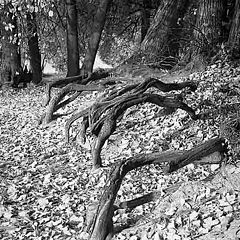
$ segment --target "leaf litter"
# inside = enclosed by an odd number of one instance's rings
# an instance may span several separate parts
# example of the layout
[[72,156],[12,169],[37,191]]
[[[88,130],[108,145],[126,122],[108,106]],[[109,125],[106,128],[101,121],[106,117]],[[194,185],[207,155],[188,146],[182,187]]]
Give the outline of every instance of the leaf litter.
[[[229,157],[231,163],[238,165],[239,153],[239,131],[231,131],[228,120],[237,122],[237,115],[234,106],[239,103],[240,98],[237,90],[240,86],[240,68],[225,64],[219,63],[208,68],[205,72],[194,73],[189,76],[190,80],[199,81],[197,92],[190,94],[186,93],[185,100],[189,105],[203,112],[213,109],[217,111],[204,120],[192,121],[185,112],[178,110],[167,115],[162,114],[162,110],[151,104],[146,104],[131,108],[119,123],[116,131],[111,137],[102,152],[104,161],[108,166],[95,172],[91,171],[91,155],[89,150],[75,143],[69,144],[64,143],[63,129],[65,121],[68,117],[62,117],[46,126],[38,126],[37,122],[44,109],[44,89],[40,87],[28,87],[27,89],[0,91],[0,166],[1,189],[0,204],[0,239],[87,239],[88,234],[85,230],[87,209],[90,203],[98,200],[102,190],[108,178],[109,166],[122,159],[141,153],[148,153],[156,151],[175,150],[188,150],[196,145],[213,137],[220,136],[227,138],[231,153]],[[127,225],[128,228],[115,235],[113,239],[208,239],[232,239],[238,236],[239,232],[236,222],[239,223],[239,169],[235,166],[225,167],[225,171],[219,170],[219,166],[196,166],[192,164],[170,175],[165,175],[162,171],[161,166],[147,166],[129,173],[124,180],[118,194],[117,201],[126,201],[154,191],[160,191],[160,197],[158,201],[145,204],[133,210],[118,210],[114,217],[115,226]],[[93,102],[98,94],[87,94],[75,102],[68,105],[64,111],[72,110],[83,107]],[[225,236],[221,235],[222,230],[226,232]],[[203,180],[207,178],[214,179],[210,181]]]

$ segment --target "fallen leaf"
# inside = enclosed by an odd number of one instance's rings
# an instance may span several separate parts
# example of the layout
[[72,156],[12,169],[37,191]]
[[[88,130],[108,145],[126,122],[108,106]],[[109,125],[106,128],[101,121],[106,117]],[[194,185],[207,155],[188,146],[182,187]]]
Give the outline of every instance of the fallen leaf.
[[37,201],[41,209],[45,209],[45,208],[48,204],[49,203],[48,199],[44,198],[39,198]]

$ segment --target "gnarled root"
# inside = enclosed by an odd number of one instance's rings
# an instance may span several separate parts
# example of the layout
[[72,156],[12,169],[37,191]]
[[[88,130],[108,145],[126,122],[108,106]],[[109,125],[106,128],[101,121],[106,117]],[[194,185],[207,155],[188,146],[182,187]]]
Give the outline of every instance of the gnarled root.
[[[89,113],[89,108],[86,109],[75,114],[71,116],[70,120],[69,118],[65,125],[65,141],[68,142],[69,142],[69,132],[70,128],[73,123],[73,122],[82,117],[83,117],[86,122],[88,111]],[[86,130],[85,131],[86,133]]]
[[102,162],[100,154],[103,146],[106,141],[115,130],[116,128],[116,119],[114,115],[110,115],[110,116],[106,118],[97,137],[96,136],[95,141],[92,148],[93,166],[95,169],[101,167],[102,167]]
[[100,118],[92,127],[92,132],[96,137],[95,143],[93,145],[92,152],[93,162],[95,167],[99,167],[103,165],[100,156],[101,150],[105,142],[116,129],[116,122],[119,117],[130,107],[137,104],[142,103],[149,102],[157,105],[161,107],[172,108],[179,108],[184,110],[189,113],[193,120],[198,118],[193,109],[186,104],[176,98],[172,97],[167,97],[155,94],[150,94],[146,93],[146,94],[137,95],[133,96],[128,96],[130,97],[125,99],[121,102],[116,105],[108,112],[108,116]]

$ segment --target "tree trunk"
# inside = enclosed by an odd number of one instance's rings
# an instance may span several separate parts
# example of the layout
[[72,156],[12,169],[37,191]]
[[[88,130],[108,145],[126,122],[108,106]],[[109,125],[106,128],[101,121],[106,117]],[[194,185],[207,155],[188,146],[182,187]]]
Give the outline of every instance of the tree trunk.
[[234,15],[232,20],[232,24],[231,27],[228,41],[229,45],[232,49],[240,50],[240,0],[236,0],[235,5],[234,11]]
[[76,4],[76,0],[68,0],[66,1],[67,9],[67,77],[79,75],[79,56],[78,37],[78,33],[77,29],[78,23],[77,13]]
[[144,0],[142,1],[141,18],[141,42],[143,41],[145,37],[150,26],[150,6],[149,6],[150,4],[148,0]]
[[5,23],[7,24],[5,25],[10,24],[15,27],[10,30],[11,29],[5,30],[3,27],[2,31],[4,38],[2,42],[2,49],[1,70],[1,76],[0,81],[2,85],[6,85],[9,81],[12,85],[14,81],[14,76],[21,74],[22,70],[21,65],[21,58],[18,44],[19,42],[17,37],[18,33],[17,18],[8,10],[12,8],[12,6],[10,5],[6,5],[6,11],[10,14],[3,16]]
[[41,82],[42,80],[41,58],[40,49],[39,51],[38,37],[37,28],[36,13],[34,12],[27,12],[27,18],[28,38],[28,43],[30,59],[30,63],[32,72],[32,78],[34,83],[37,84]]
[[213,52],[213,50],[217,48],[215,47],[222,42],[223,33],[222,22],[225,12],[224,5],[225,7],[225,0],[200,0],[197,15],[196,30],[195,28],[194,34],[196,41],[197,47],[196,51],[201,54],[204,53],[204,55],[208,54]]
[[86,72],[90,73],[92,72],[95,59],[99,45],[103,28],[104,28],[105,21],[108,8],[111,2],[111,0],[101,0],[95,16],[94,22],[92,28],[92,32],[89,39],[88,43],[88,47],[84,61],[83,66],[83,71]]
[[145,58],[150,61],[159,57],[167,55],[168,56],[175,55],[176,49],[169,48],[172,38],[176,29],[178,17],[180,16],[181,12],[182,6],[187,6],[186,4],[187,0],[162,0],[159,6],[158,10],[150,27],[146,36],[141,45],[141,49]]

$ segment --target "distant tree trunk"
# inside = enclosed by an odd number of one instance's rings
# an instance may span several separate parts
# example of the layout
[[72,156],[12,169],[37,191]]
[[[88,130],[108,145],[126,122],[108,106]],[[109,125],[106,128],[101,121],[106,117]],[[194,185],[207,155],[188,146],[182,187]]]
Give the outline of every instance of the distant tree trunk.
[[173,49],[171,45],[171,41],[175,33],[177,25],[177,21],[180,15],[181,15],[182,7],[183,6],[187,7],[186,2],[187,4],[188,0],[162,0],[158,8],[158,10],[150,27],[146,36],[141,45],[141,49],[143,53],[144,57],[150,60],[158,58],[160,56],[169,56],[174,55],[177,51],[177,49]]
[[39,48],[38,40],[37,25],[36,16],[35,12],[28,12],[27,14],[27,18],[28,38],[28,43],[30,59],[31,71],[32,69],[33,82],[36,84],[40,83],[42,80],[42,75],[41,60],[41,56]]
[[231,48],[232,49],[240,51],[240,0],[236,0],[235,4],[234,13],[231,26],[229,37],[228,41],[229,45]]
[[143,41],[145,37],[150,26],[150,2],[148,0],[144,0],[142,1],[141,18],[141,42]]
[[76,4],[76,0],[68,0],[66,1],[67,9],[67,77],[79,75],[79,56],[78,37],[78,33],[77,29],[78,23]]
[[1,75],[0,81],[3,86],[9,82],[13,85],[13,80],[14,76],[20,74],[22,70],[21,65],[21,57],[18,44],[19,42],[17,37],[16,37],[18,32],[17,19],[9,10],[13,7],[10,4],[5,6],[6,10],[9,14],[5,14],[7,15],[1,17],[1,20],[5,19],[3,20],[7,23],[5,24],[10,24],[15,27],[13,27],[10,31],[10,29],[6,30],[5,31],[3,27],[2,34],[4,35],[4,39],[2,41],[2,52],[1,67],[0,71]]
[[222,22],[224,18],[224,14],[226,13],[225,8],[225,4],[226,0],[200,0],[198,9],[197,14],[196,30],[194,31],[194,35],[196,40],[197,48],[196,50],[198,54],[202,54],[206,55],[211,54],[215,49],[216,51],[216,46],[222,42],[223,32]]
[[92,32],[90,35],[90,37],[88,43],[88,48],[86,52],[86,54],[83,65],[83,71],[86,72],[90,73],[92,72],[95,59],[99,45],[103,28],[104,28],[105,21],[108,8],[111,2],[111,0],[101,0],[95,16],[94,22],[92,28]]
[[185,54],[183,58],[183,62],[187,63],[186,69],[193,71],[203,71],[208,63],[214,55],[218,53],[220,45],[224,39],[224,32],[223,23],[226,18],[226,9],[227,4],[226,0],[199,0],[198,5],[195,27],[193,31],[193,39],[190,43],[189,50]]

